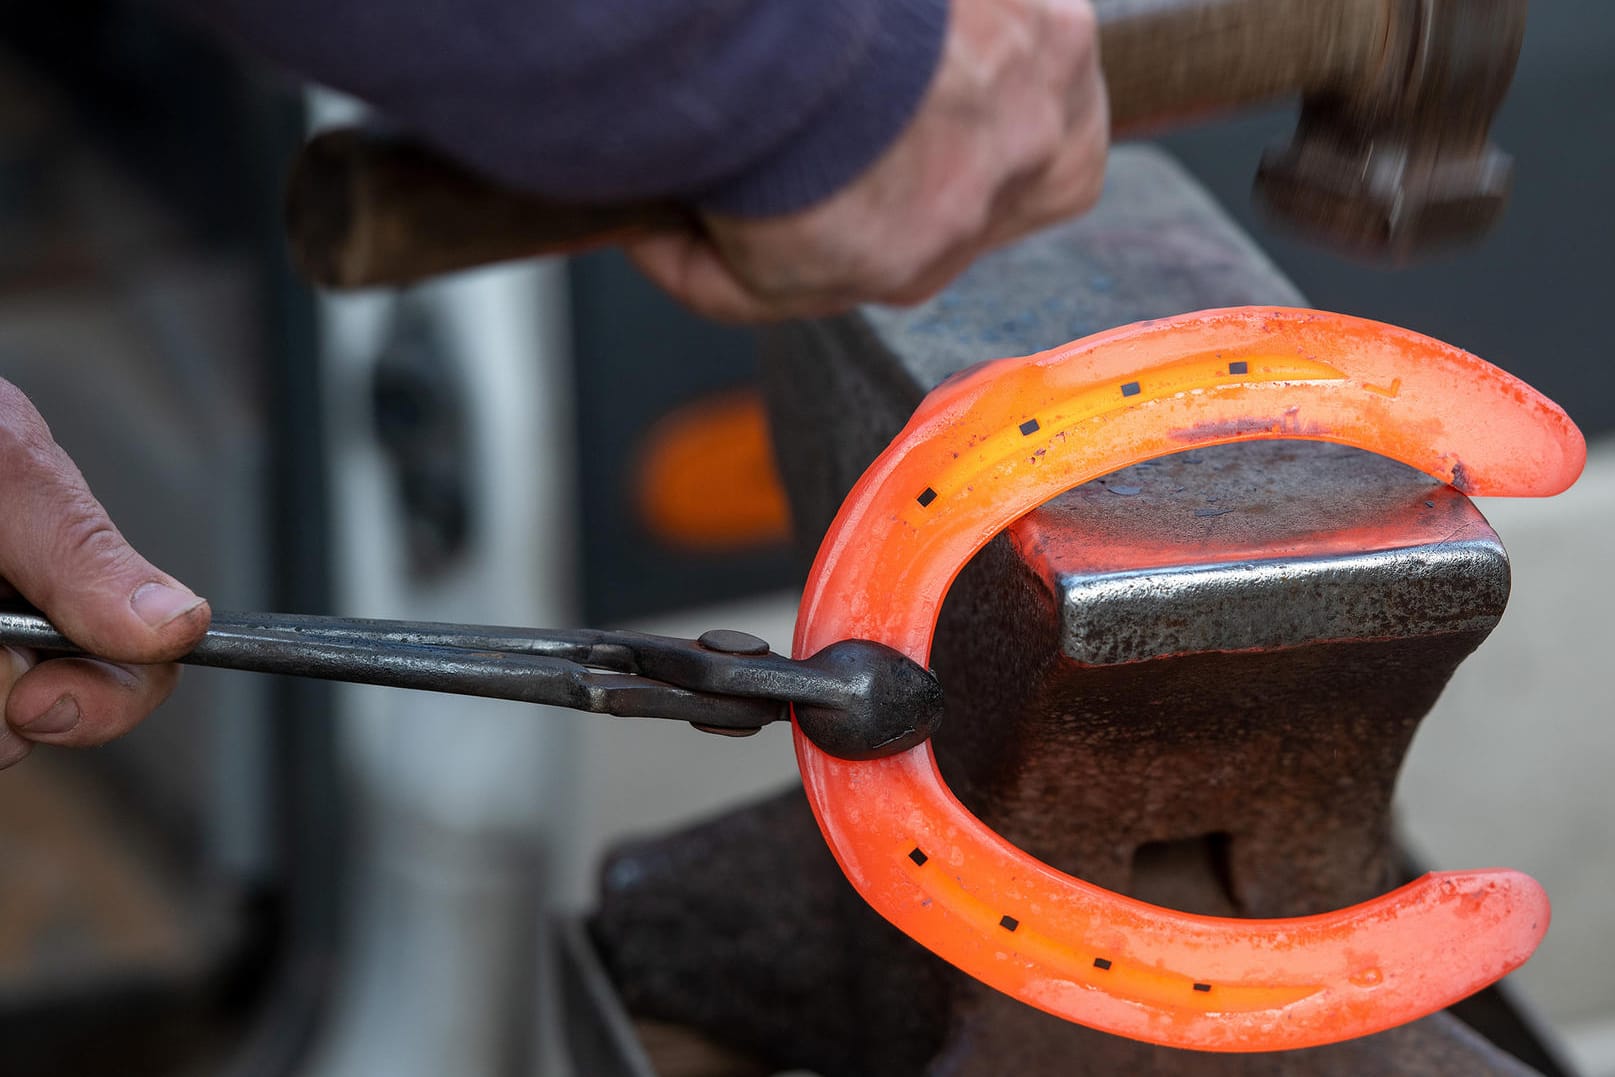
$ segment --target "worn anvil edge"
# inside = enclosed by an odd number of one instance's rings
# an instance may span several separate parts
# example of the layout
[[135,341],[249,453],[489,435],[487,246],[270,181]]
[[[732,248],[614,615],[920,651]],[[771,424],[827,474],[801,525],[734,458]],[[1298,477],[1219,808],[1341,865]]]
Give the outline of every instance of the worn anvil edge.
[[[1325,642],[1489,630],[1497,625],[1510,588],[1507,556],[1497,540],[1474,539],[1442,545],[1395,548],[1352,555],[1251,560],[1064,577],[1057,579],[1063,656],[1081,665],[1118,665],[1183,654],[1284,649]],[[1297,620],[1293,598],[1298,589],[1337,589],[1348,601],[1316,610],[1310,619]],[[1461,591],[1437,585],[1447,571],[1475,584]]]

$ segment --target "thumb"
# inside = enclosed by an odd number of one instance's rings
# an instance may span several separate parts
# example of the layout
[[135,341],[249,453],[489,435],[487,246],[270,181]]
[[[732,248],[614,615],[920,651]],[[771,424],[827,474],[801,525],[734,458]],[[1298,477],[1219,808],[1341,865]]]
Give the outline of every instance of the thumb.
[[643,274],[684,306],[714,321],[737,324],[760,323],[786,319],[823,316],[840,312],[853,304],[853,298],[808,292],[769,296],[760,295],[732,269],[721,252],[708,237],[697,231],[667,231],[652,232],[626,242],[622,248]]
[[666,230],[648,233],[625,242],[624,251],[642,273],[676,300],[698,314],[720,322],[739,323],[767,320],[766,309],[731,272],[708,240],[698,232]]
[[0,379],[0,576],[46,615],[69,639],[93,654],[120,662],[151,663],[170,661],[193,647],[206,629],[210,614],[206,602],[172,577],[156,569],[130,547],[91,492],[77,467],[54,441],[41,415],[16,387]]

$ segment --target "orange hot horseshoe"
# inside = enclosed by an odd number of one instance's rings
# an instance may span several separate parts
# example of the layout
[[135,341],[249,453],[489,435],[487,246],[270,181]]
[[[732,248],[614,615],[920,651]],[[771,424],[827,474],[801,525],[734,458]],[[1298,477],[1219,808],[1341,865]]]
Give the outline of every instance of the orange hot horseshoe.
[[[793,651],[800,658],[849,637],[881,641],[926,665],[939,607],[956,574],[972,555],[1010,522],[1066,489],[1140,461],[1199,446],[1260,439],[1297,438],[1341,442],[1394,458],[1472,494],[1543,496],[1566,490],[1584,466],[1585,442],[1565,413],[1525,384],[1473,355],[1412,332],[1345,316],[1293,309],[1241,307],[1134,324],[1032,356],[998,360],[956,376],[929,394],[901,434],[856,484],[824,539],[804,594]],[[1502,977],[1528,959],[1548,927],[1549,905],[1540,885],[1524,874],[1501,870],[1431,874],[1380,898],[1344,910],[1293,919],[1239,920],[1186,914],[1132,900],[1058,872],[1009,844],[964,809],[940,778],[929,743],[885,759],[851,762],[826,755],[797,728],[794,740],[805,787],[821,830],[845,874],[871,907],[927,948],[988,985],[1056,1016],[1122,1036],[1180,1048],[1242,1052],[1299,1048],[1364,1036],[1434,1012]]]

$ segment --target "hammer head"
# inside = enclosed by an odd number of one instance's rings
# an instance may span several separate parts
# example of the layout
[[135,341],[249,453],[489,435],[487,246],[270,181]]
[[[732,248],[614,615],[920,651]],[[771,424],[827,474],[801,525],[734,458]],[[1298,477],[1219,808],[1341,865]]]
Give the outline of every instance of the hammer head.
[[1308,233],[1334,247],[1393,264],[1485,233],[1500,216],[1510,188],[1513,161],[1489,142],[1490,127],[1512,79],[1524,34],[1527,0],[1392,0],[1404,9],[1403,17],[1391,21],[1384,57],[1351,94],[1335,90],[1306,98],[1293,143],[1266,155],[1257,176],[1257,197],[1268,213],[1291,229]]

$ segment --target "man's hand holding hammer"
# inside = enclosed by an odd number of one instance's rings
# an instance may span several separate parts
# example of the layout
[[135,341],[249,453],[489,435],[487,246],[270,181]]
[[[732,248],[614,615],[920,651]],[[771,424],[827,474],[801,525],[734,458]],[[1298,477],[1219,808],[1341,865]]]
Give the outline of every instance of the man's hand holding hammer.
[[627,243],[627,250],[641,270],[683,304],[714,319],[752,321],[833,313],[861,302],[914,303],[933,295],[984,251],[1093,206],[1102,190],[1108,138],[1108,107],[1098,59],[1096,20],[1089,0],[954,0],[946,42],[933,80],[909,125],[869,168],[824,200],[780,215],[757,217],[712,212],[701,215],[701,228],[654,234]]
[[[643,271],[685,305],[713,318],[754,321],[826,313],[866,301],[914,302],[936,292],[983,250],[1093,206],[1102,185],[1109,120],[1092,0],[727,0],[721,4],[650,0],[573,0],[536,4],[505,0],[424,0],[401,6],[366,0],[186,0],[234,36],[300,72],[374,103],[385,116],[504,187],[564,205],[677,205],[689,211],[624,244]],[[435,208],[421,221],[387,225],[415,237],[453,232]],[[391,180],[409,198],[423,190],[417,176]],[[474,222],[498,220],[477,207]]]

